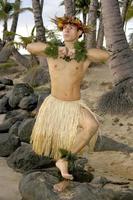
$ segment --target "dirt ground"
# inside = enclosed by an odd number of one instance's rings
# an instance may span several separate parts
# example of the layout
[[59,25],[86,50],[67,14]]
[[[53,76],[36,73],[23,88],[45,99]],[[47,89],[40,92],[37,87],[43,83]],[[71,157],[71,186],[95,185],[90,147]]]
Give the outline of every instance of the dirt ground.
[[[113,116],[109,115],[101,116],[98,112],[96,108],[98,98],[105,92],[112,88],[112,76],[110,71],[107,65],[96,65],[98,66],[93,66],[89,68],[86,74],[82,88],[81,93],[82,98],[85,100],[90,108],[99,115],[99,118],[101,122],[101,134],[108,136],[115,140],[126,144],[132,147],[133,145],[133,117],[123,116]],[[90,164],[95,170],[93,173],[97,176],[104,176],[113,181],[118,182],[125,182],[125,185],[121,186],[117,185],[108,184],[104,187],[118,189],[123,187],[124,190],[125,187],[133,189],[133,153],[125,153],[112,151],[108,152],[95,152],[89,155],[89,160]],[[5,158],[0,158],[0,200],[21,200],[21,198],[18,189],[18,184],[21,178],[21,174],[15,172],[7,166]],[[5,76],[10,78],[10,75]],[[2,115],[1,118],[2,120]]]

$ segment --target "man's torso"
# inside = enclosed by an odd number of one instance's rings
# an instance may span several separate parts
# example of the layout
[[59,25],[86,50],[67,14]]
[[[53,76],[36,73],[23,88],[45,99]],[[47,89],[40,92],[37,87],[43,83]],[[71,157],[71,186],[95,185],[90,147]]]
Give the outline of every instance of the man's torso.
[[75,100],[80,99],[80,85],[86,71],[90,63],[87,58],[85,61],[82,61],[78,62],[75,60],[74,59],[68,62],[63,59],[58,58],[56,59],[51,58],[47,58],[49,67],[49,71],[51,80],[51,94],[56,97],[62,100]]

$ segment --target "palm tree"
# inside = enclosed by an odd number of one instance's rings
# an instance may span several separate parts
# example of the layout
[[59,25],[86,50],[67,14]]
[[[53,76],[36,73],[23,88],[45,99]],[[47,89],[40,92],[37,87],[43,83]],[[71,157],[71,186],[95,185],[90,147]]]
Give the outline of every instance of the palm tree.
[[90,4],[89,11],[88,21],[88,25],[91,25],[93,27],[93,31],[86,35],[88,36],[86,36],[87,42],[87,48],[91,48],[96,47],[96,28],[97,18],[98,4],[98,0],[92,0]]
[[96,47],[99,48],[103,48],[104,32],[104,28],[103,23],[102,16],[100,13],[99,24],[98,33],[97,37],[97,41],[96,44],[97,42]]
[[63,5],[64,3],[65,9],[65,14],[68,16],[74,16],[75,14],[75,1],[73,0],[65,0],[60,4]]
[[83,19],[83,23],[86,24],[86,21],[89,10],[90,5],[91,1],[92,0],[76,0],[75,3],[75,14],[79,14],[82,13]]
[[[0,20],[3,20],[4,22],[3,37],[5,45],[4,46],[1,50],[0,53],[0,62],[5,62],[9,57],[12,53],[13,48],[14,48],[13,46],[9,46],[9,41],[15,40],[14,39],[16,31],[17,25],[19,14],[27,10],[32,11],[32,9],[30,8],[20,8],[21,4],[21,1],[19,0],[15,0],[15,2],[13,3],[11,3],[6,0],[0,0]],[[15,33],[10,36],[8,38],[6,34],[8,31],[7,23],[9,19],[11,19],[12,17],[12,22],[10,30],[10,32],[11,32]]]
[[101,97],[99,104],[99,108],[104,112],[108,112],[114,114],[126,114],[131,112],[133,115],[133,54],[127,42],[125,34],[123,29],[123,25],[119,7],[119,4],[117,0],[113,0],[109,1],[105,0],[101,0],[104,29],[107,47],[110,54],[109,65],[113,75],[113,81],[114,85],[113,89]]
[[32,3],[34,18],[36,30],[36,35],[37,41],[45,42],[46,41],[45,34],[45,28],[43,24],[42,13],[42,6],[41,8],[42,3],[41,1],[41,4],[39,0],[32,0]]

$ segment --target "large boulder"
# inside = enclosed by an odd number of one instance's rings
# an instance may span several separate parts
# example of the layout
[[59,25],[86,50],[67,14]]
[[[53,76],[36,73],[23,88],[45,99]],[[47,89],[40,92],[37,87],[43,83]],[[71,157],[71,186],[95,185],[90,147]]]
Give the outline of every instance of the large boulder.
[[0,84],[0,91],[5,89],[6,86],[4,84]]
[[22,122],[20,121],[16,121],[11,127],[9,130],[9,133],[10,135],[13,134],[17,136],[18,136],[18,129],[19,127]]
[[8,97],[4,95],[0,100],[0,114],[2,114],[7,113],[10,109],[11,111],[11,106],[10,108],[8,101]]
[[6,157],[7,156],[8,156],[14,152],[20,145],[20,141],[18,137],[14,135],[10,135],[7,133],[2,133],[4,134],[0,134],[0,156]]
[[11,127],[18,121],[22,121],[30,116],[30,114],[26,111],[22,110],[18,109],[20,110],[14,110],[9,112],[5,115],[5,119],[3,123],[1,124],[0,125],[0,133],[7,132],[8,132]]
[[32,87],[30,87],[30,85],[26,83],[21,83],[14,85],[14,87],[9,97],[9,104],[12,108],[16,108],[20,102],[23,97],[28,96],[34,93],[34,91]]
[[114,192],[110,190],[100,189],[93,186],[87,183],[71,182],[69,187],[65,191],[60,193],[54,192],[53,187],[53,185],[59,182],[59,179],[56,177],[52,175],[47,172],[33,172],[23,177],[21,181],[19,186],[20,192],[24,200],[72,200],[114,200],[115,194]]
[[119,151],[126,152],[130,153],[133,152],[133,147],[131,147],[125,144],[121,143],[120,143],[116,141],[111,138],[104,136],[99,136],[96,143],[95,148],[94,150],[97,151]]
[[32,131],[35,121],[35,119],[31,118],[27,118],[29,119],[25,119],[20,125],[18,129],[18,135],[22,143],[23,142],[29,143],[30,142],[30,138]]
[[34,94],[32,94],[29,96],[23,97],[18,106],[22,109],[30,111],[34,110],[36,108],[38,100],[38,96]]
[[13,81],[11,79],[5,78],[1,78],[0,80],[0,84],[9,85],[13,85]]
[[31,145],[29,144],[22,144],[22,146],[17,149],[16,150],[16,151],[11,154],[9,158],[8,156],[7,162],[9,166],[17,171],[22,172],[22,173],[25,172],[30,171],[34,169],[38,169],[50,167],[54,166],[54,161],[51,159],[47,157],[41,156],[36,155],[32,150]]

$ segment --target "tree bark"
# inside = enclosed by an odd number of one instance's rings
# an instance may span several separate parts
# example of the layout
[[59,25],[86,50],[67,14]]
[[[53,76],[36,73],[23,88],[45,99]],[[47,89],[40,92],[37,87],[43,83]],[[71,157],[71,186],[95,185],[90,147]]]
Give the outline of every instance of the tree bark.
[[99,26],[97,40],[97,48],[103,48],[104,32],[104,28],[103,25],[102,16],[100,16]]
[[31,67],[32,67],[31,62],[29,59],[19,53],[17,49],[13,48],[12,54],[18,64],[23,66],[28,69]]
[[43,24],[42,13],[42,9],[40,5],[40,1],[38,0],[32,0],[32,4],[34,16],[35,23],[36,29],[36,33],[37,41],[45,42],[46,41],[45,34],[45,28]]
[[93,31],[87,34],[86,33],[87,44],[87,48],[92,48],[96,47],[96,28],[97,14],[98,4],[98,0],[93,0],[92,2],[91,0],[90,6],[88,18],[88,25],[92,26],[93,27]]
[[66,15],[69,16],[74,16],[75,14],[75,7],[74,0],[64,0],[65,12]]
[[[114,81],[116,84],[125,79],[133,76],[133,55],[131,50],[129,47],[123,28],[122,20],[120,12],[119,5],[117,0],[113,0],[109,1],[101,0],[102,6],[103,21],[104,25],[104,30],[106,41],[107,47],[110,53],[110,60],[109,64],[111,69],[113,73]],[[109,11],[110,9],[110,13]]]
[[119,7],[119,4],[117,0],[113,0],[109,1],[105,0],[101,0],[104,29],[107,47],[109,51],[110,54],[109,65],[113,75],[114,88],[109,92],[102,96],[99,103],[99,107],[102,111],[106,113],[107,112],[114,114],[125,114],[132,113],[133,116],[133,54],[127,42],[125,34],[123,29],[123,25]]
[[[17,25],[18,24],[19,12],[18,12],[14,14],[12,23],[11,27],[10,32],[12,32],[16,33]],[[20,5],[21,1],[19,0],[15,0],[15,4],[18,4],[18,9],[20,9]],[[16,35],[13,35],[9,37],[10,42],[11,41],[14,40],[15,36]]]

